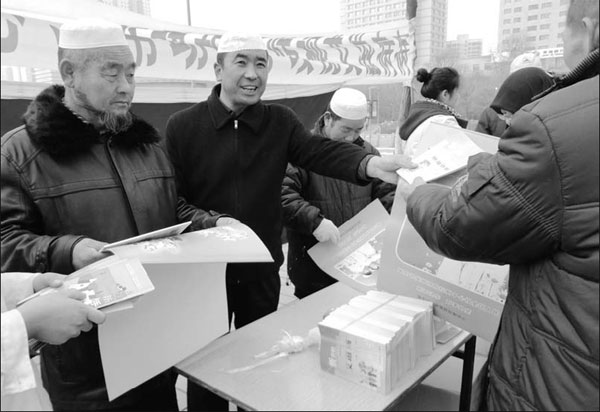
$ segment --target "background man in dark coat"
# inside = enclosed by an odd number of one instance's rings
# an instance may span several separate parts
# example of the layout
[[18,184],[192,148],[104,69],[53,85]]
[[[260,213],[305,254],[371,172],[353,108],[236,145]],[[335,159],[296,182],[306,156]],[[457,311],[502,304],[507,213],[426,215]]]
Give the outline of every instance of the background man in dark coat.
[[[287,168],[282,188],[281,198],[288,241],[288,251],[287,268],[289,277],[295,287],[294,295],[300,299],[336,282],[336,280],[321,270],[306,252],[318,242],[332,241],[337,242],[340,236],[338,227],[354,216],[375,199],[380,199],[385,208],[390,211],[396,186],[377,179],[363,186],[320,175],[290,164]],[[368,115],[367,99],[363,93],[355,89],[341,88],[335,92],[327,109],[317,121],[313,133],[335,140],[344,141],[362,148],[375,155],[379,155],[377,149],[360,137]]]

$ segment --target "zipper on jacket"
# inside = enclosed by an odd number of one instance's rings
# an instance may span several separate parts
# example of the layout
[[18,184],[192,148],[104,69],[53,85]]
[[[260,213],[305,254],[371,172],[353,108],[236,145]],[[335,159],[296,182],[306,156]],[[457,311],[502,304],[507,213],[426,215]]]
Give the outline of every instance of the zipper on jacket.
[[112,136],[107,139],[107,140],[104,146],[109,162],[118,182],[121,189],[127,205],[128,213],[134,226],[136,231],[136,235],[140,235],[139,229],[136,222],[131,204],[128,197],[121,177],[115,164],[110,148],[112,145]]

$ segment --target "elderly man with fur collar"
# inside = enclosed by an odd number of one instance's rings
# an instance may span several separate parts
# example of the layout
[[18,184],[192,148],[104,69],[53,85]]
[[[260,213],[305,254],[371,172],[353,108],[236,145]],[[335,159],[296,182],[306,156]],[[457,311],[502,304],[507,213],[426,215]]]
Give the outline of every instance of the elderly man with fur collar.
[[[194,217],[184,213],[185,205],[178,210],[174,173],[166,154],[158,144],[159,136],[154,128],[129,112],[134,90],[135,63],[120,25],[100,20],[83,20],[64,24],[61,28],[59,44],[59,68],[65,86],[53,86],[41,92],[29,106],[23,118],[25,124],[2,137],[1,156],[1,271],[69,273],[106,256],[100,249],[105,244],[175,224]],[[108,409],[177,410],[173,375],[166,371],[109,403],[107,396],[98,345],[97,327],[62,345],[46,347],[41,354],[42,374],[54,408],[62,410],[104,410]]]

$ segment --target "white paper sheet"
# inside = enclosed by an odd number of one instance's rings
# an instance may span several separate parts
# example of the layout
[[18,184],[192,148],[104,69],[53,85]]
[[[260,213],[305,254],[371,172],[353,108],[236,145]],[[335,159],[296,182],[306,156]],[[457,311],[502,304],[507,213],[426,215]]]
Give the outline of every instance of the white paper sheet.
[[437,123],[431,123],[425,132],[428,135],[436,135],[440,140],[424,152],[416,156],[411,160],[418,165],[416,169],[397,169],[398,175],[409,183],[412,183],[416,177],[420,177],[428,182],[450,174],[466,166],[469,157],[483,151],[482,149],[469,138],[465,130],[458,128],[438,129]]
[[210,342],[228,331],[228,318],[225,285],[225,263],[196,263],[192,264],[145,264],[144,266],[155,287],[155,291],[140,298],[131,310],[109,313],[105,322],[99,326],[99,343],[109,400],[112,400],[186,358]]
[[178,235],[182,233],[192,222],[188,221],[183,223],[160,229],[150,232],[133,237],[114,242],[103,246],[100,251],[103,252],[114,247],[129,244],[140,242],[146,240],[154,239]]
[[271,262],[272,258],[268,250],[255,233],[247,225],[237,224],[196,231],[170,237],[155,239],[114,247],[111,251],[120,258],[135,257],[141,261],[155,288],[152,293],[141,297],[135,304],[133,309],[109,314],[105,323],[99,326],[99,343],[108,394],[111,400],[144,382],[189,356],[229,330],[225,278],[226,262]]
[[273,260],[269,251],[255,233],[246,225],[240,223],[229,226],[223,226],[191,232],[173,236],[149,240],[115,247],[111,249],[114,254],[122,258],[131,257],[139,258],[142,263],[225,262],[272,262]]
[[[462,262],[451,260],[432,251],[411,224],[406,216],[406,203],[397,191],[388,224],[386,228],[377,288],[391,293],[409,296],[433,302],[435,315],[488,341],[493,341],[499,322],[507,292],[508,278],[508,266],[491,265],[478,262]],[[460,129],[440,124],[432,123],[428,129],[432,136],[445,136],[458,133],[467,137],[480,147],[480,151],[493,153],[497,151],[498,139],[469,130]],[[452,186],[458,175],[447,176],[445,183]]]

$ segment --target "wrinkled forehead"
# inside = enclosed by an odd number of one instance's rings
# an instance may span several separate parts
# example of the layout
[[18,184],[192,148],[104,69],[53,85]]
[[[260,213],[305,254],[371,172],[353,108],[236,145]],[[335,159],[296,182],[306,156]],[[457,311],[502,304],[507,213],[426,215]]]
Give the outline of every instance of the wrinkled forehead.
[[225,59],[232,61],[238,58],[242,58],[247,60],[260,62],[261,61],[265,63],[268,61],[268,54],[266,50],[258,49],[250,49],[246,50],[242,50],[230,52],[226,53]]
[[126,69],[135,68],[136,64],[132,53],[129,47],[125,46],[113,46],[109,47],[104,47],[82,50],[83,53],[87,54],[87,58],[102,67],[121,67]]

